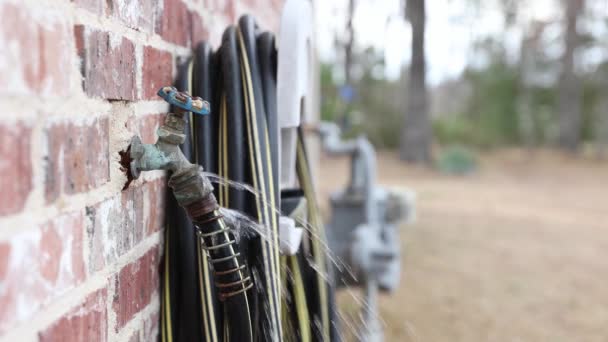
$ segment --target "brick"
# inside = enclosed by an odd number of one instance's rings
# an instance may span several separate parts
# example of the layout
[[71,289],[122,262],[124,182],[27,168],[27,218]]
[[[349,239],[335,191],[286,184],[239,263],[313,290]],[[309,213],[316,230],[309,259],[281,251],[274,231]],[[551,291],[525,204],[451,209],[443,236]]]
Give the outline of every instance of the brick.
[[132,335],[128,339],[129,342],[138,342],[157,341],[159,336],[159,321],[160,315],[158,310],[159,308],[143,319],[143,323],[139,325],[137,330],[133,331]]
[[72,57],[70,44],[72,37],[69,27],[54,13],[48,13],[43,22],[33,16],[29,10],[17,4],[4,3],[0,7],[0,45],[3,49],[0,53],[0,93],[19,94],[34,94],[38,97],[53,96],[62,96],[68,93]]
[[235,0],[204,0],[204,8],[209,11],[216,13],[220,13],[227,14],[227,13],[230,9],[230,8],[235,6]]
[[165,203],[167,188],[166,183],[166,179],[162,178],[149,183],[144,187],[142,187],[143,199],[144,206],[143,207],[143,223],[148,236],[156,232],[162,230],[165,225],[165,211],[166,201]]
[[191,25],[190,20],[190,14],[185,4],[180,0],[162,0],[163,4],[161,12],[157,16],[158,20],[155,24],[155,32],[160,35],[165,40],[172,43],[184,46],[188,46],[190,39],[190,29]]
[[162,87],[173,83],[172,75],[173,67],[173,57],[169,52],[163,51],[147,46],[144,49],[144,54],[142,76],[143,97],[146,99],[161,99],[156,95],[158,90]]
[[97,341],[102,342],[108,340],[107,317],[107,288],[102,288],[90,294],[81,304],[74,308],[43,331],[39,333],[39,342],[64,341]]
[[207,41],[209,38],[209,33],[200,16],[197,12],[191,12],[191,30],[190,34],[191,40],[191,46],[195,47],[199,43],[203,41]]
[[32,189],[32,169],[30,149],[31,143],[31,128],[22,123],[15,124],[0,124],[0,175],[0,190],[0,216],[16,213],[22,210],[29,195]]
[[90,249],[90,257],[89,262],[90,272],[96,272],[113,263],[121,256],[130,250],[146,237],[159,230],[163,223],[164,219],[163,213],[164,195],[159,194],[162,182],[158,181],[145,183],[137,187],[131,187],[125,190],[118,195],[86,208],[88,220],[87,232]]
[[73,3],[77,6],[87,10],[97,15],[101,16],[105,13],[104,12],[106,5],[106,0],[72,0]]
[[110,15],[122,21],[127,26],[136,30],[148,33],[152,33],[154,28],[154,15],[155,9],[158,5],[158,0],[107,0],[109,6],[108,11]]
[[156,311],[148,317],[144,322],[143,333],[143,341],[153,341],[157,340],[157,336],[159,335],[159,321],[160,315],[159,311]]
[[83,282],[86,277],[83,250],[84,214],[80,212],[74,212],[57,217],[37,227],[21,231],[9,241],[0,244],[0,285],[0,334],[13,324],[27,320],[32,315],[54,299],[66,293],[77,285]]
[[158,273],[160,259],[159,256],[159,247],[155,246],[147,252],[139,259],[123,267],[119,272],[115,280],[115,293],[112,306],[117,318],[117,331],[130,321],[133,317],[150,303],[153,296],[159,292],[159,280]]
[[141,138],[143,143],[155,143],[157,139],[157,130],[163,122],[166,114],[149,114],[141,117],[134,118],[128,122],[128,128],[133,134],[137,135]]
[[0,279],[6,279],[9,263],[8,265],[11,249],[11,248],[10,244],[6,243],[0,243]]
[[78,54],[81,60],[81,72],[83,79],[83,90],[90,96],[113,100],[135,100],[137,95],[135,72],[136,68],[135,47],[132,41],[126,38],[118,36],[113,33],[92,29],[77,24],[74,28],[74,38],[77,43]]
[[48,204],[58,198],[61,193],[74,194],[88,191],[106,183],[109,179],[109,129],[108,118],[97,118],[83,124],[78,124],[71,122],[62,122],[51,124],[46,130],[46,145],[48,149],[45,178],[45,197]]
[[137,210],[135,209],[134,198],[135,188],[129,188],[118,195],[86,208],[88,220],[87,232],[90,249],[90,257],[89,262],[90,272],[95,272],[101,270],[107,265],[114,263],[118,258],[126,253],[142,239],[143,235],[143,228],[140,222],[137,222]]

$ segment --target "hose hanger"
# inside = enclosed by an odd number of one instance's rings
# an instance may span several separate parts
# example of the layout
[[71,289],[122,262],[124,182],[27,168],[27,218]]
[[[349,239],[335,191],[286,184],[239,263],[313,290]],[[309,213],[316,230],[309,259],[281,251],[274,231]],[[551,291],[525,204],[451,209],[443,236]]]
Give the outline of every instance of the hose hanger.
[[334,340],[337,336],[331,307],[333,290],[326,280],[330,271],[324,249],[326,236],[319,212],[306,154],[303,134],[300,128],[302,123],[311,116],[313,109],[309,104],[314,103],[311,99],[313,84],[310,76],[313,72],[313,45],[312,8],[309,1],[290,0],[285,3],[280,24],[280,37],[278,43],[278,67],[277,82],[279,121],[281,132],[281,151],[280,176],[282,189],[299,188],[306,201],[307,221],[308,228],[298,251],[299,267],[304,275],[308,310],[312,321],[318,323],[311,325],[314,341],[325,341]]

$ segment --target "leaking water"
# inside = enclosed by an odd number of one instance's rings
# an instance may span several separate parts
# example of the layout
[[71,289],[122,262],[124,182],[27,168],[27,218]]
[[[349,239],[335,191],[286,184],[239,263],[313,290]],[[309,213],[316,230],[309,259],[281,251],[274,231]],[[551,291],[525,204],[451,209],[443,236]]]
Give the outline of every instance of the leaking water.
[[[270,227],[263,224],[243,213],[232,209],[221,207],[220,211],[228,225],[232,227],[237,243],[242,237],[257,236],[269,243],[272,248],[280,248],[273,243]],[[367,320],[361,312],[370,312],[371,305],[364,299],[360,297],[349,287],[345,287],[347,293],[362,310],[355,319],[352,314],[346,314],[337,306],[335,310],[339,322],[331,321],[331,325],[345,326],[354,336],[358,341],[363,339],[362,331],[366,331],[369,327]],[[305,229],[309,236],[321,246],[322,251],[333,266],[341,272],[345,272],[356,281],[356,276],[350,267],[330,249],[325,239],[318,235],[318,229],[304,220],[294,218],[300,228]],[[204,176],[208,178],[212,183],[250,193],[256,197],[262,205],[277,215],[282,215],[281,210],[263,198],[261,192],[248,184],[234,181],[210,172],[203,172]],[[308,265],[330,285],[331,280],[327,272],[311,258],[307,257]],[[372,310],[374,319],[385,327],[386,323],[376,311]],[[256,269],[252,269],[254,279],[260,277]],[[293,276],[288,268],[283,270],[289,278]],[[285,296],[290,296],[284,287],[281,292]],[[337,329],[342,340],[344,329]],[[262,329],[265,335],[271,333],[266,329]],[[321,322],[312,322],[317,326]],[[264,291],[260,287],[257,291]],[[253,282],[259,284],[259,281]]]
[[[312,239],[319,243],[323,252],[333,265],[341,272],[347,272],[352,278],[356,280],[356,276],[352,269],[341,258],[334,254],[326,242],[325,239],[317,234],[318,229],[308,222],[302,219],[294,218],[299,227],[304,228]],[[203,172],[203,175],[209,179],[213,183],[250,193],[258,199],[264,207],[270,209],[274,214],[283,215],[279,208],[278,208],[268,201],[263,199],[260,191],[248,184],[234,181],[210,172]],[[244,227],[255,231],[260,234],[263,239],[268,242],[272,242],[270,238],[270,229],[262,224],[244,214],[234,210],[224,209],[223,214],[237,221],[242,220]],[[324,278],[326,282],[330,282],[329,275],[312,261],[311,266]]]

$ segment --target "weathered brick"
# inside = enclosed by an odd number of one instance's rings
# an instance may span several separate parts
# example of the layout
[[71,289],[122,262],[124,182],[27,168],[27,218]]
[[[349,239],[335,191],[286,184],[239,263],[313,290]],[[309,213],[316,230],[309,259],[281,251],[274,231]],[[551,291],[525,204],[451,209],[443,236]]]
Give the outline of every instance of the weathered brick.
[[34,94],[38,97],[51,96],[62,96],[68,94],[71,65],[71,57],[70,48],[71,36],[69,27],[54,12],[45,17],[44,23],[33,17],[29,10],[18,4],[5,3],[0,6],[0,45],[3,49],[0,53],[0,93],[19,94]]
[[143,192],[143,212],[144,224],[147,234],[150,235],[158,231],[162,230],[165,224],[165,208],[166,190],[167,192],[166,180],[162,178],[149,183],[144,187],[142,188]]
[[159,314],[160,304],[148,317],[144,317],[142,324],[139,324],[136,330],[133,331],[129,337],[128,342],[138,342],[157,341],[159,336],[158,337],[159,329],[158,331],[159,320],[160,312]]
[[0,328],[0,334],[13,324],[27,319],[42,307],[54,299],[64,294],[84,280],[86,276],[83,255],[84,216],[82,212],[75,212],[60,216],[40,226],[21,231],[9,241],[0,244],[0,255],[3,259],[0,263]]
[[169,52],[163,51],[148,46],[144,48],[144,54],[142,76],[143,97],[146,99],[161,99],[156,95],[161,86],[172,85],[172,81],[173,60],[172,56]]
[[200,42],[205,41],[209,39],[209,33],[202,19],[198,13],[193,11],[191,14],[191,30],[190,34],[191,40],[191,46],[195,47]]
[[47,129],[46,135],[48,150],[45,179],[45,196],[47,202],[51,202],[58,198],[61,193],[72,194],[88,191],[105,183],[109,180],[109,130],[108,117],[104,118],[97,118],[81,125],[70,122],[61,122],[50,125]]
[[132,118],[128,123],[128,128],[133,134],[138,135],[144,143],[155,143],[157,139],[157,130],[164,120],[166,114],[148,114],[150,115],[141,116],[136,118]]
[[229,11],[232,6],[233,8],[235,4],[235,0],[204,0],[204,6],[206,10],[208,10],[212,12],[219,13],[228,14],[227,11]]
[[85,9],[97,15],[103,16],[106,5],[106,0],[72,0],[77,6]]
[[31,137],[31,128],[22,123],[8,125],[0,124],[0,176],[0,190],[0,216],[15,213],[22,210],[32,188],[32,169],[30,153]]
[[89,264],[91,272],[95,272],[114,262],[148,236],[159,229],[163,222],[162,205],[164,205],[164,196],[158,194],[160,186],[157,182],[145,183],[137,187],[130,187],[116,196],[103,201],[95,205],[86,208],[88,219],[87,231],[90,249],[90,257]]
[[133,42],[126,38],[118,36],[113,33],[92,29],[77,24],[74,28],[74,34],[79,55],[81,59],[81,69],[84,91],[91,96],[115,100],[133,100],[137,97],[135,72],[136,68],[135,48]]
[[143,341],[155,341],[159,334],[159,311],[156,311],[148,317],[144,322],[143,337]]
[[11,250],[10,244],[6,243],[0,243],[0,279],[4,279],[6,278],[9,265],[8,263]]
[[143,324],[139,325],[137,330],[133,331],[133,332],[129,338],[128,342],[141,342],[154,341],[158,340],[159,334],[159,313],[158,308],[146,317],[143,318]]
[[160,35],[165,40],[183,46],[188,46],[190,39],[190,29],[191,25],[190,20],[190,14],[185,4],[180,0],[160,0],[163,1],[162,11],[157,16],[157,21],[155,24],[155,32]]
[[159,285],[158,273],[159,263],[159,249],[156,245],[139,259],[123,267],[120,271],[115,279],[115,294],[113,300],[113,309],[116,314],[117,320],[117,331],[132,319],[134,315],[147,306],[151,301],[153,295],[158,293]]
[[110,15],[122,21],[127,26],[136,30],[148,33],[153,32],[154,26],[154,17],[155,9],[158,5],[159,0],[108,0],[108,11]]
[[39,342],[64,341],[96,341],[100,342],[107,341],[108,332],[107,325],[107,288],[102,288],[90,294],[83,302],[51,325],[43,331],[39,333]]
[[137,212],[134,206],[136,205],[133,200],[135,188],[129,188],[116,196],[103,201],[95,205],[86,208],[88,219],[87,231],[90,249],[90,256],[89,265],[91,273],[97,271],[114,262],[122,255],[128,251],[142,239],[143,235],[143,228],[140,222],[137,222]]

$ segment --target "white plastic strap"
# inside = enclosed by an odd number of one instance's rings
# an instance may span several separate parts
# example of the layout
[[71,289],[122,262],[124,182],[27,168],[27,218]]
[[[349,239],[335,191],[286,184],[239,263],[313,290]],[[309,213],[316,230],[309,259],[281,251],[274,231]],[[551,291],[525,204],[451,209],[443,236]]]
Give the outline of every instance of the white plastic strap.
[[303,229],[296,226],[295,222],[292,218],[284,216],[279,216],[279,224],[280,250],[283,255],[295,255],[297,252],[301,243],[303,234]]

